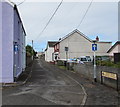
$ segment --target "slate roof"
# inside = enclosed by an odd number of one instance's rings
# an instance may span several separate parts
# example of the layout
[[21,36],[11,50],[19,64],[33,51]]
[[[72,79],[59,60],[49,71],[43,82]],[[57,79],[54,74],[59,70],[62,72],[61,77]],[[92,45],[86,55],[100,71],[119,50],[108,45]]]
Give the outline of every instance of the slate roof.
[[112,51],[119,43],[120,45],[120,41],[118,41],[106,52],[108,53]]
[[56,41],[48,41],[48,46],[50,47],[54,47],[54,45],[58,42]]
[[[74,30],[65,36],[60,40],[60,42],[64,40],[65,39],[66,39],[70,36],[75,33],[77,33],[84,37],[86,39],[91,42],[93,42],[93,40],[89,38],[77,29]],[[100,41],[97,42],[100,43],[111,43],[113,42]]]

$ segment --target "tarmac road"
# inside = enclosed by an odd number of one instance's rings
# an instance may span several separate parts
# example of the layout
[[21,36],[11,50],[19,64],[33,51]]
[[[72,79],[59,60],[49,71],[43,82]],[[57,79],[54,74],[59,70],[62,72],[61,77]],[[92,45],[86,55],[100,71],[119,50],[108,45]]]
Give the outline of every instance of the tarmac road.
[[83,87],[76,81],[70,77],[67,76],[63,73],[57,70],[56,67],[49,64],[41,60],[37,59],[36,61],[35,59],[33,66],[32,75],[31,77],[25,85],[16,87],[14,88],[10,88],[3,90],[3,105],[82,105],[80,104],[84,105],[86,100],[87,96]]
[[102,85],[98,83],[91,83],[93,82],[86,79],[82,76],[80,74],[71,72],[67,70],[61,69],[59,68],[55,65],[50,64],[40,59],[36,59],[34,62],[32,72],[31,78],[29,78],[29,79],[25,85],[12,88],[3,89],[3,105],[109,105],[118,105],[118,93],[113,89]]

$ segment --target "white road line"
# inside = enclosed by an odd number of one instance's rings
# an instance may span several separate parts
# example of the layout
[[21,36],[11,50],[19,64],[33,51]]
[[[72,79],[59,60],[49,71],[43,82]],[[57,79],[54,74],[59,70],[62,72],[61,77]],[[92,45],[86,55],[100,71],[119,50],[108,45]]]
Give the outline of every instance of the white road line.
[[72,94],[83,95],[85,93],[80,93],[69,91],[55,91],[52,93],[68,93]]
[[42,87],[43,86],[44,87],[48,86],[46,87],[77,87],[74,85],[28,85],[32,87],[37,87],[41,86]]
[[[84,87],[77,81],[68,75],[63,72],[60,72],[69,78],[70,79],[77,83],[82,89],[84,94],[84,97],[82,101],[81,105],[85,105],[87,98],[87,94]],[[42,65],[40,63],[39,61],[39,65]]]
[[60,72],[65,75],[69,78],[74,81],[80,86],[81,86],[82,89],[84,93],[84,97],[82,101],[81,105],[85,105],[87,98],[87,94],[84,87],[77,81],[68,75],[63,72]]

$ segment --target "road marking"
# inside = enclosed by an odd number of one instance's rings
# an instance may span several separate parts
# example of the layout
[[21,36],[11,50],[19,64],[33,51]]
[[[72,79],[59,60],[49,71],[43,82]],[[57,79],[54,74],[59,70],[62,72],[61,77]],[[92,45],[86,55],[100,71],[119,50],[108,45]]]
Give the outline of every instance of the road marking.
[[[69,78],[70,79],[77,83],[82,89],[84,94],[84,97],[82,101],[81,105],[85,105],[87,98],[87,94],[85,88],[77,81],[68,75],[63,72],[60,72]],[[39,61],[40,68],[41,66],[43,68],[40,63]]]
[[47,75],[38,75],[44,77]]
[[85,105],[85,103],[87,99],[87,94],[84,87],[77,81],[68,75],[63,72],[60,72],[65,75],[69,78],[75,82],[80,86],[81,86],[82,89],[84,93],[84,97],[82,101],[81,105]]
[[54,91],[54,93],[68,93],[72,94],[83,95],[85,93],[80,93],[69,91]]
[[76,85],[50,85],[46,84],[48,85],[28,85],[32,87],[37,87],[41,86],[42,87],[43,86],[44,87],[48,86],[46,87],[76,87]]

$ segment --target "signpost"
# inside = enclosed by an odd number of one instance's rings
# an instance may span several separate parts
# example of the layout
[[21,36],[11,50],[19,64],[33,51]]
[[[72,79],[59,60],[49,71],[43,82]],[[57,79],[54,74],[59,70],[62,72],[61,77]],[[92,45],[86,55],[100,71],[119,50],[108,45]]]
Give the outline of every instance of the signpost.
[[92,51],[94,51],[94,81],[97,82],[96,77],[96,55],[95,51],[97,51],[97,44],[95,44],[96,41],[92,41],[94,42],[94,44],[92,44]]
[[14,51],[16,55],[18,51],[18,45],[16,43],[14,46]]
[[66,55],[66,62],[68,58],[68,47],[65,47]]
[[66,55],[66,59],[65,66],[67,66],[68,54],[68,47],[65,47]]
[[65,51],[67,52],[68,51],[68,47],[65,47]]
[[103,77],[108,78],[115,80],[116,80],[116,88],[118,92],[118,74],[117,73],[113,73],[104,71],[101,71],[101,84],[103,84]]
[[97,44],[93,43],[95,44],[92,44],[92,49],[93,51],[97,51]]

